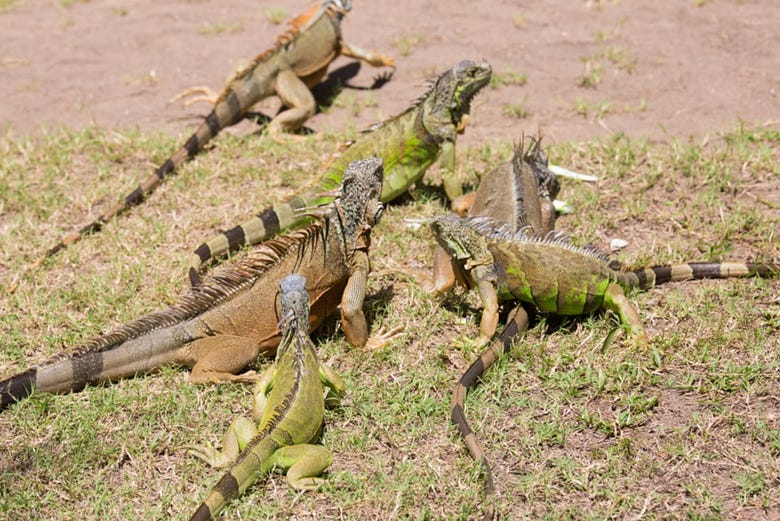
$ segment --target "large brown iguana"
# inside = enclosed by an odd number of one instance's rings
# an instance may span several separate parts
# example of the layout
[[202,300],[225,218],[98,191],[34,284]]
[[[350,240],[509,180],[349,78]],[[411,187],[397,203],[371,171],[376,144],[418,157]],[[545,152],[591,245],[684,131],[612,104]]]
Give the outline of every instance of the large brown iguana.
[[[255,385],[254,396],[254,416],[258,425],[246,418],[238,418],[224,434],[222,451],[218,451],[209,446],[190,448],[190,452],[216,467],[231,466],[212,490],[192,517],[190,521],[207,521],[217,516],[228,502],[237,498],[259,479],[275,469],[285,471],[290,485],[297,490],[315,489],[323,480],[317,477],[332,463],[333,456],[327,448],[314,444],[321,432],[325,406],[338,406],[345,387],[341,378],[328,367],[319,362],[314,345],[309,337],[309,298],[307,294],[305,278],[296,273],[283,278],[280,285],[281,319],[279,325],[282,336],[273,365],[266,370]],[[329,396],[323,397],[326,389]]]
[[[565,235],[555,232],[535,233],[525,228],[518,231],[488,218],[461,218],[447,215],[434,221],[433,228],[437,241],[447,252],[453,265],[453,279],[436,285],[441,291],[451,288],[457,278],[465,284],[478,290],[484,307],[478,343],[483,345],[491,339],[496,329],[499,302],[517,300],[534,306],[543,311],[564,315],[576,315],[589,313],[601,308],[613,310],[634,335],[635,341],[646,344],[649,340],[635,308],[623,293],[632,289],[647,289],[662,283],[693,279],[756,276],[766,277],[780,274],[780,265],[745,263],[682,263],[639,269],[633,272],[615,271],[610,268],[608,255],[593,248],[572,246]],[[464,403],[466,393],[502,355],[516,335],[527,327],[529,319],[527,311],[518,305],[510,314],[503,332],[462,375],[453,393],[451,407],[451,417],[473,458],[482,465],[485,476],[485,521],[495,518],[494,487],[490,465],[465,416]]]
[[316,186],[273,208],[266,209],[245,223],[222,233],[198,247],[193,254],[189,274],[193,286],[200,282],[199,270],[205,261],[247,244],[253,244],[267,239],[282,231],[306,222],[297,209],[325,203],[330,199],[321,195],[339,185],[345,165],[354,159],[374,155],[383,159],[385,164],[385,179],[380,200],[387,203],[402,194],[423,177],[425,172],[438,158],[447,196],[452,200],[461,194],[461,188],[455,175],[455,145],[457,134],[461,132],[473,98],[489,81],[492,71],[488,64],[462,61],[436,78],[428,91],[401,114],[373,126],[339,152],[324,166],[321,177]]
[[[531,139],[527,147],[522,142],[515,146],[513,157],[510,161],[503,163],[482,177],[477,190],[453,202],[453,209],[460,214],[489,217],[506,225],[511,232],[546,233],[554,228],[556,217],[553,201],[560,189],[557,179],[549,169],[546,155],[542,152],[539,139]],[[495,513],[494,496],[495,490],[490,465],[479,442],[471,429],[465,414],[465,398],[469,389],[475,387],[484,374],[500,358],[515,336],[527,328],[529,320],[528,314],[521,303],[509,314],[507,324],[499,338],[490,345],[468,368],[460,377],[452,395],[451,404],[451,420],[456,426],[470,454],[481,466],[485,475],[485,496],[486,510],[483,520],[493,519]],[[441,292],[455,276],[449,256],[441,246],[437,246],[434,256],[434,281],[431,289]]]
[[315,113],[316,103],[310,89],[323,78],[330,63],[340,55],[362,60],[374,66],[396,67],[393,58],[363,50],[347,43],[342,37],[340,26],[342,19],[351,9],[351,0],[325,0],[291,21],[289,30],[278,37],[273,47],[257,56],[249,65],[236,72],[213,101],[214,107],[205,120],[186,143],[133,191],[89,224],[63,239],[32,264],[29,269],[37,267],[46,259],[88,234],[99,231],[113,217],[139,204],[185,161],[195,155],[223,129],[236,123],[258,102],[273,95],[279,96],[286,109],[272,119],[268,126],[269,133],[292,132],[298,129]]
[[[192,367],[191,379],[195,382],[255,380],[254,373],[235,375],[262,354],[273,354],[280,338],[278,330],[278,283],[284,277],[295,270],[309,280],[312,331],[340,304],[342,325],[347,338],[354,346],[365,346],[368,340],[368,330],[362,309],[369,269],[368,254],[371,230],[378,220],[383,208],[379,198],[382,180],[382,162],[376,157],[351,163],[344,174],[340,195],[328,210],[325,218],[289,235],[277,238],[252,251],[247,257],[216,273],[199,287],[193,288],[167,309],[147,315],[87,342],[74,350],[60,353],[27,371],[0,382],[0,409],[29,395],[35,390],[56,393],[78,390],[91,383],[109,381],[150,371],[164,364],[173,363]],[[371,347],[377,347],[390,338],[389,332],[371,339]]]

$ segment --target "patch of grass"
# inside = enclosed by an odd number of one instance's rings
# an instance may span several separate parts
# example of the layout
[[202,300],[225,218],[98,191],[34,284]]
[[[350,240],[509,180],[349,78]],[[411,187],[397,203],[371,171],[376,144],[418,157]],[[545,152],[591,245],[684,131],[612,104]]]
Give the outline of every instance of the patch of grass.
[[[492,465],[500,512],[507,520],[527,517],[555,519],[656,518],[721,519],[775,513],[780,443],[776,396],[780,396],[779,280],[736,279],[668,284],[631,296],[653,340],[648,348],[635,347],[622,329],[605,345],[617,322],[610,313],[570,319],[540,316],[466,398],[466,414]],[[0,140],[0,208],[3,239],[0,243],[0,378],[130,320],[170,304],[184,289],[190,251],[205,239],[311,184],[320,161],[353,132],[289,141],[222,134],[141,205],[21,279],[15,294],[5,291],[31,259],[131,189],[188,137],[189,128],[179,136],[93,129],[55,131],[29,139],[5,135]],[[261,481],[228,507],[225,518],[465,519],[481,515],[482,477],[448,418],[450,393],[458,377],[479,353],[473,344],[482,310],[476,294],[459,290],[442,299],[423,292],[414,273],[431,265],[433,239],[428,227],[410,230],[406,219],[431,217],[447,210],[431,174],[404,201],[388,205],[371,243],[372,271],[366,310],[372,326],[404,324],[406,336],[384,351],[366,352],[350,348],[334,320],[316,336],[320,357],[344,377],[348,389],[341,408],[327,412],[323,443],[335,453],[321,489],[298,495],[278,474]],[[40,394],[0,413],[0,511],[10,519],[187,519],[223,473],[187,455],[184,444],[217,443],[232,419],[248,412],[252,388],[244,385],[191,385],[186,369],[166,368],[159,372],[62,396]],[[619,134],[597,141],[555,144],[547,149],[551,162],[600,176],[596,185],[563,180],[561,196],[576,209],[557,224],[580,244],[603,244],[618,235],[631,243],[618,257],[629,266],[688,260],[780,259],[777,233],[780,211],[753,198],[780,204],[780,132],[741,125],[704,140],[672,139],[664,145]],[[485,171],[511,156],[511,142],[492,141],[458,149],[458,176],[472,187]],[[270,361],[258,360],[255,369],[262,370]]]
[[504,103],[502,106],[502,111],[505,116],[519,119],[523,119],[529,116],[530,112],[527,107],[526,104],[527,97],[524,97],[522,101],[515,103]]
[[581,115],[586,118],[592,116],[598,119],[602,118],[612,110],[612,104],[606,101],[591,102],[581,97],[576,97],[573,103],[573,109],[576,113]]
[[25,4],[27,0],[0,0],[0,12],[10,10]]
[[517,72],[510,69],[506,69],[502,72],[494,72],[491,77],[488,84],[488,88],[495,88],[503,86],[522,86],[527,83],[528,79],[526,74]]
[[425,36],[421,33],[410,33],[412,34],[407,34],[393,41],[393,45],[399,52],[404,57],[410,56],[414,50],[420,43],[424,41]]
[[522,11],[518,11],[512,18],[512,23],[516,28],[520,28],[524,27],[527,23],[527,14]]
[[244,28],[242,23],[238,22],[227,23],[225,22],[217,22],[213,23],[209,22],[204,22],[202,26],[198,29],[198,33],[204,35],[231,34],[241,32]]
[[578,86],[586,88],[596,88],[601,81],[603,70],[601,64],[592,58],[582,58],[585,69],[582,76],[579,77],[577,81]]
[[263,13],[267,20],[273,24],[278,25],[282,23],[287,17],[287,13],[286,9],[278,7],[263,7]]

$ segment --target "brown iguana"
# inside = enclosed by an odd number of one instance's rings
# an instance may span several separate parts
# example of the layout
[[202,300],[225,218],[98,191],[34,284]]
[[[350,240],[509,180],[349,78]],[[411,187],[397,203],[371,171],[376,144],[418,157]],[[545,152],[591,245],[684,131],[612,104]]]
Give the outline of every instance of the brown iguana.
[[[71,352],[63,352],[24,372],[0,382],[0,409],[31,394],[33,389],[53,393],[79,390],[87,384],[114,380],[150,371],[164,364],[173,363],[192,367],[191,380],[195,382],[255,380],[256,374],[235,375],[262,354],[273,354],[280,338],[278,330],[278,283],[284,277],[295,270],[309,280],[312,331],[340,304],[342,325],[347,338],[354,346],[365,346],[368,340],[368,330],[362,309],[369,269],[368,252],[371,230],[381,215],[383,208],[379,198],[382,180],[382,161],[376,158],[352,162],[344,174],[340,195],[328,209],[325,218],[289,235],[277,238],[252,251],[247,257],[216,273],[199,287],[193,288],[167,309],[147,315],[87,342]],[[391,338],[392,332],[371,338],[371,347],[377,347]]]
[[[32,264],[29,269],[34,269],[46,259],[90,233],[98,232],[113,217],[139,204],[185,161],[195,155],[223,129],[236,123],[258,102],[273,95],[278,96],[287,108],[271,120],[268,126],[269,133],[292,132],[298,129],[315,113],[316,103],[310,88],[318,83],[326,73],[330,63],[340,55],[362,60],[374,66],[396,67],[393,58],[362,50],[349,44],[342,38],[340,26],[342,19],[351,9],[351,0],[325,0],[292,20],[289,29],[278,37],[273,47],[257,56],[249,65],[236,72],[213,102],[213,109],[192,136],[148,178],[128,195],[89,224],[63,239]],[[368,155],[352,158],[359,159]]]
[[[501,164],[482,178],[477,190],[453,202],[453,209],[460,214],[489,217],[508,226],[512,232],[547,233],[554,228],[556,214],[553,202],[560,189],[557,179],[549,169],[546,155],[542,152],[539,139],[531,139],[527,148],[522,142],[515,146],[512,160]],[[502,333],[460,377],[452,395],[451,404],[451,419],[458,429],[470,454],[481,466],[485,475],[485,494],[486,512],[483,519],[493,519],[495,511],[493,496],[495,492],[490,465],[479,442],[471,429],[465,414],[465,398],[469,389],[474,388],[487,370],[500,358],[515,336],[527,328],[529,319],[527,312],[520,303],[508,316],[507,324]],[[431,289],[438,290],[455,277],[448,253],[441,246],[437,246],[434,256],[434,282]]]
[[345,165],[354,159],[374,155],[383,159],[385,164],[385,179],[380,200],[387,203],[402,194],[423,177],[426,170],[441,156],[440,165],[446,194],[451,200],[460,195],[461,188],[455,175],[455,142],[458,133],[462,131],[473,98],[489,81],[492,71],[488,64],[462,61],[436,78],[428,91],[401,114],[373,126],[339,152],[324,166],[322,175],[317,185],[274,208],[267,209],[243,224],[222,233],[198,247],[192,257],[189,272],[192,285],[200,283],[199,268],[209,259],[245,245],[263,241],[284,230],[307,222],[297,211],[301,208],[325,203],[330,200],[322,195],[339,185]]
[[293,273],[282,280],[280,286],[281,316],[279,327],[282,336],[273,365],[264,372],[255,385],[254,396],[254,416],[258,425],[247,418],[238,418],[224,434],[222,451],[218,451],[209,446],[201,447],[190,447],[190,452],[216,467],[231,466],[209,494],[192,517],[190,521],[207,521],[217,516],[228,502],[237,498],[259,479],[275,469],[286,471],[289,484],[297,490],[315,489],[324,480],[318,477],[332,462],[333,456],[327,448],[314,444],[321,434],[325,406],[337,406],[344,391],[344,384],[340,377],[327,366],[319,362],[314,344],[309,337],[309,299],[306,289],[306,278]]
[[[555,232],[533,234],[526,228],[516,231],[489,218],[462,218],[447,215],[434,221],[433,230],[439,244],[445,248],[454,266],[452,279],[438,286],[444,290],[451,288],[456,277],[468,286],[478,289],[484,308],[478,343],[484,345],[494,334],[498,318],[498,302],[515,300],[535,306],[543,311],[564,315],[588,314],[602,307],[616,312],[640,344],[649,342],[635,307],[625,296],[624,291],[635,289],[647,289],[666,282],[694,279],[756,276],[767,277],[780,274],[780,265],[744,263],[696,263],[674,264],[641,269],[631,272],[615,271],[610,268],[608,255],[593,248],[572,246],[565,235]],[[494,493],[495,489],[489,463],[465,416],[464,403],[466,393],[497,360],[509,346],[513,338],[527,327],[529,319],[527,311],[518,305],[510,314],[504,331],[462,375],[452,395],[451,416],[473,458],[481,464],[485,473],[486,509],[483,520],[493,519],[495,515]]]

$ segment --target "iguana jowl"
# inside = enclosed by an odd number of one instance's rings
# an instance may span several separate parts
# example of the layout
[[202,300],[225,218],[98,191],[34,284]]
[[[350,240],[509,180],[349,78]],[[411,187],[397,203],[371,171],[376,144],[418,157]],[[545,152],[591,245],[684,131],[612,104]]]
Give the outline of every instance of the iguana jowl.
[[[319,362],[314,345],[308,335],[309,325],[309,301],[303,276],[292,274],[283,279],[280,284],[281,318],[279,326],[282,333],[274,364],[266,370],[255,385],[254,396],[254,414],[258,425],[245,418],[238,419],[229,428],[224,437],[222,452],[209,447],[192,447],[191,452],[217,467],[231,465],[192,517],[190,521],[207,521],[216,516],[228,502],[238,497],[259,479],[275,469],[286,471],[289,484],[295,489],[304,490],[316,488],[323,480],[317,477],[332,463],[333,456],[327,448],[314,444],[321,432],[325,405],[337,406],[345,389],[342,379],[328,367]],[[325,388],[328,392],[328,398],[323,397]]]
[[375,66],[396,67],[392,58],[362,50],[349,44],[342,38],[340,26],[342,19],[351,9],[351,0],[325,0],[291,21],[289,30],[278,37],[274,46],[256,57],[249,65],[238,71],[226,84],[214,101],[214,107],[205,120],[186,143],[133,191],[92,222],[59,242],[31,265],[31,269],[41,264],[44,260],[90,233],[98,232],[113,217],[139,204],[185,161],[197,154],[223,129],[236,123],[258,102],[273,95],[278,96],[287,108],[271,120],[268,126],[269,133],[291,132],[300,128],[316,111],[316,103],[310,89],[323,78],[330,63],[340,55],[356,58]]
[[[118,379],[150,371],[166,363],[174,363],[192,367],[191,379],[195,382],[245,380],[256,380],[256,374],[235,375],[261,354],[273,354],[280,338],[278,330],[278,283],[294,270],[307,278],[311,303],[311,330],[340,305],[342,325],[347,338],[353,345],[362,346],[368,342],[368,327],[362,310],[369,268],[368,255],[371,228],[377,223],[383,208],[379,198],[382,180],[382,162],[377,157],[352,162],[344,174],[339,196],[328,210],[325,218],[291,234],[267,242],[250,253],[247,257],[216,273],[202,284],[186,293],[172,307],[145,316],[84,344],[71,352],[63,352],[25,372],[0,382],[0,409],[31,394],[33,390],[55,393],[81,389],[87,384]],[[370,340],[378,346],[391,337],[381,336]]]
[[326,164],[317,185],[274,208],[267,209],[245,223],[223,233],[198,247],[192,257],[189,273],[192,285],[199,284],[199,269],[206,260],[247,244],[253,244],[267,239],[282,231],[306,222],[297,211],[301,208],[326,203],[329,199],[320,195],[338,186],[345,166],[354,159],[374,155],[385,161],[385,175],[381,198],[383,202],[389,202],[407,191],[411,186],[422,178],[425,172],[438,158],[447,196],[452,199],[460,195],[461,189],[455,175],[455,144],[458,133],[461,132],[473,98],[489,81],[492,71],[489,64],[463,61],[436,77],[428,91],[401,114],[373,126],[339,152]]

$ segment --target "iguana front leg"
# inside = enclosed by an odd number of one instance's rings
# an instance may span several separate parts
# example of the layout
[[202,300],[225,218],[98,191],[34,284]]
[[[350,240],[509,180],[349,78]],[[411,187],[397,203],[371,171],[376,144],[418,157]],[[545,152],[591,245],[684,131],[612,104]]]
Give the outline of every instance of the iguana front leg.
[[439,162],[440,171],[445,193],[449,201],[453,201],[462,195],[462,187],[457,177],[455,170],[456,159],[455,156],[455,144],[454,140],[445,140],[441,146],[441,152]]
[[381,349],[398,337],[401,332],[400,326],[387,331],[381,330],[374,336],[369,339],[367,323],[362,309],[367,285],[367,269],[361,268],[354,270],[348,281],[344,290],[341,302],[341,316],[342,326],[348,341],[356,347],[363,347],[369,350]]
[[326,408],[330,409],[338,407],[341,405],[341,398],[345,391],[345,385],[341,377],[326,364],[320,363],[319,370],[320,379],[326,391],[325,398],[325,404]]
[[381,54],[369,51],[366,51],[356,46],[348,44],[347,42],[342,39],[341,42],[341,55],[363,61],[375,67],[387,66],[388,67],[396,68],[396,64],[394,58]]
[[499,316],[498,311],[498,295],[494,284],[479,268],[475,268],[474,273],[476,280],[476,284],[478,293],[483,305],[483,310],[480,325],[480,334],[476,341],[476,347],[482,347],[488,344],[494,335],[497,328]]

